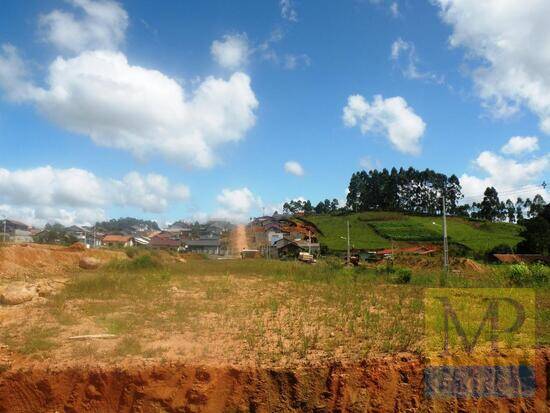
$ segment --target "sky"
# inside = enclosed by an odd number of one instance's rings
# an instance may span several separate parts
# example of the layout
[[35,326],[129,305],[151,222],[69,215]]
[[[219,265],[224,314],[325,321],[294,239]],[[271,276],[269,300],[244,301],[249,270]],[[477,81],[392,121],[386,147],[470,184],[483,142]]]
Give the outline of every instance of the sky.
[[314,204],[326,198],[345,200],[350,174],[362,169],[402,167],[428,168],[460,178],[466,201],[479,200],[487,186],[495,186],[503,198],[528,197],[540,192],[548,201],[550,193],[540,185],[550,177],[550,24],[550,2],[543,0],[269,0],[133,1],[89,0],[4,0],[0,18],[0,215],[39,226],[52,221],[72,226],[126,215],[152,219],[164,224],[178,220],[226,219],[243,223],[253,216],[280,211],[285,200],[310,199]]

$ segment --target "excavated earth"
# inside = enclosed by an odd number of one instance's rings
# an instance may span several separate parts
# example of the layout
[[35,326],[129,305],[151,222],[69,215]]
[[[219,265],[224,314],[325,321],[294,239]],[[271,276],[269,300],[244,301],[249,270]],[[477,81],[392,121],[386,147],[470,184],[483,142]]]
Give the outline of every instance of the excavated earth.
[[164,363],[94,367],[14,366],[0,374],[0,411],[17,413],[30,412],[420,412],[428,411],[457,412],[483,411],[490,412],[548,412],[547,372],[550,364],[550,351],[542,351],[537,355],[536,370],[537,388],[534,397],[519,399],[430,399],[425,396],[423,377],[425,363],[420,357],[406,353],[400,355],[379,357],[356,364],[335,363],[330,365],[305,367],[292,370],[284,370],[214,366],[193,366],[180,363]]

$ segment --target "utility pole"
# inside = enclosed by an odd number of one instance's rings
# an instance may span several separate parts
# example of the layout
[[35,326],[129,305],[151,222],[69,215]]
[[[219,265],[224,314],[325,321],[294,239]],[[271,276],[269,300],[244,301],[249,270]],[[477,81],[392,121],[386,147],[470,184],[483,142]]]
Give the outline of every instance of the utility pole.
[[7,217],[4,217],[3,235],[3,243],[6,243],[6,232],[7,228],[6,230],[7,224]]
[[348,219],[347,222],[347,265],[349,266],[351,265],[350,248],[350,224]]
[[446,203],[445,196],[444,192],[442,196],[443,204],[442,208],[443,216],[443,238],[444,260],[444,269],[447,274],[449,267],[448,249],[447,230],[446,209]]

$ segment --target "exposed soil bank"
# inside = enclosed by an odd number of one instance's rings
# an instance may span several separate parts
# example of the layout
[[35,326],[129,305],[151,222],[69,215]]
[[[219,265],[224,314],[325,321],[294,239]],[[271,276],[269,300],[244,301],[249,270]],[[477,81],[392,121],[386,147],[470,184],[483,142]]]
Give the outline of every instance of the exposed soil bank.
[[329,366],[300,368],[293,371],[226,367],[195,367],[188,365],[171,363],[153,365],[116,367],[86,367],[50,368],[43,367],[13,368],[0,374],[0,411],[5,412],[255,412],[402,412],[431,411],[454,412],[485,411],[495,412],[522,411],[548,411],[546,372],[550,361],[550,352],[546,351],[537,355],[536,371],[537,387],[535,397],[525,399],[461,400],[451,399],[443,401],[428,400],[424,395],[423,378],[424,363],[419,357],[408,354],[383,357],[352,365],[334,364]]

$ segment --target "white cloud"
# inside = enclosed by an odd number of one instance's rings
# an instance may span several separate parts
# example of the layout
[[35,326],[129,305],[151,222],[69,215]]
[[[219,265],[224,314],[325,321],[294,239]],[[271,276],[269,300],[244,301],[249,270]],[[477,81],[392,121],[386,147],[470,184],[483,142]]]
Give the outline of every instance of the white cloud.
[[539,192],[544,198],[548,199],[548,192],[542,189],[540,185],[543,177],[546,172],[550,170],[550,155],[547,154],[543,156],[533,158],[524,162],[519,162],[516,160],[502,157],[490,151],[483,151],[473,163],[486,176],[482,178],[464,173],[460,178],[463,194],[468,198],[472,198],[478,200],[482,198],[485,189],[492,186],[496,188],[498,192],[502,193],[501,198],[508,199],[506,198],[514,199],[518,196],[524,197],[533,196]]
[[[130,65],[125,55],[119,52],[101,51],[89,51],[69,59],[59,57],[50,65],[46,89],[35,87],[21,78],[19,70],[0,70],[0,85],[7,92],[7,96],[34,102],[47,117],[67,130],[89,136],[96,144],[128,151],[140,159],[159,154],[174,162],[188,166],[209,167],[215,163],[214,148],[221,144],[240,140],[255,123],[255,112],[258,102],[251,88],[249,75],[239,72],[235,73],[227,80],[209,77],[203,80],[192,93],[187,93],[177,81],[158,71]],[[18,61],[12,49],[8,49],[8,55],[0,56],[0,66]]]
[[252,214],[256,214],[254,213],[263,206],[262,199],[254,195],[247,187],[236,189],[223,189],[221,193],[217,196],[217,201],[220,207],[217,211],[212,214],[212,218],[217,219],[222,219],[234,222],[246,222]]
[[222,40],[215,40],[211,46],[211,54],[218,64],[225,68],[232,70],[242,68],[247,64],[250,51],[248,39],[246,34],[237,34],[233,35],[225,35]]
[[284,68],[288,70],[293,70],[299,67],[307,67],[311,64],[311,60],[308,55],[304,54],[297,55],[291,54],[286,54],[284,60]]
[[398,17],[400,13],[399,12],[399,8],[398,3],[394,2],[390,5],[390,11],[393,17],[397,18]]
[[164,212],[170,202],[183,202],[189,198],[189,189],[184,185],[173,185],[163,176],[155,174],[141,175],[136,172],[129,173],[120,180],[99,178],[89,171],[76,168],[58,169],[47,166],[38,168],[12,171],[0,168],[0,209],[26,221],[43,223],[53,221],[76,223],[82,217],[105,216],[104,208],[114,206],[138,208],[145,212],[156,213]]
[[464,47],[474,67],[471,72],[477,91],[483,102],[495,116],[508,116],[517,112],[521,106],[526,106],[539,117],[541,130],[550,134],[550,47],[550,26],[547,19],[550,14],[550,2],[546,0],[531,0],[527,1],[497,0],[478,1],[472,0],[435,0],[440,8],[440,14],[443,21],[451,26],[453,30],[450,40],[451,47]]
[[294,4],[293,0],[280,0],[279,4],[281,9],[281,17],[292,22],[297,22],[298,20],[298,15],[296,10]]
[[420,60],[416,52],[416,49],[414,43],[406,41],[401,38],[399,38],[393,42],[391,48],[391,58],[395,63],[401,67],[401,72],[405,78],[417,80],[423,80],[439,84],[444,84],[444,77],[428,71],[423,71],[419,69]]
[[348,98],[347,104],[343,110],[343,121],[346,127],[350,127],[359,126],[362,134],[372,133],[385,136],[396,149],[401,152],[415,155],[420,153],[421,149],[420,141],[426,129],[426,125],[422,119],[414,111],[407,103],[405,99],[399,96],[385,99],[380,95],[375,95],[372,103],[367,102],[363,96],[359,95],[353,95]]
[[501,148],[501,152],[508,155],[518,155],[533,152],[539,149],[537,137],[533,137],[525,136],[527,137],[519,136],[511,137],[508,142]]
[[44,40],[51,43],[61,50],[77,53],[88,49],[104,49],[115,50],[124,41],[125,33],[128,23],[128,16],[126,12],[118,3],[108,0],[67,0],[70,4],[81,12],[82,16],[78,18],[74,14],[59,10],[55,10],[39,17],[39,24]]
[[301,164],[295,161],[288,161],[284,164],[284,168],[285,172],[289,173],[296,176],[303,176],[304,174],[304,170]]

